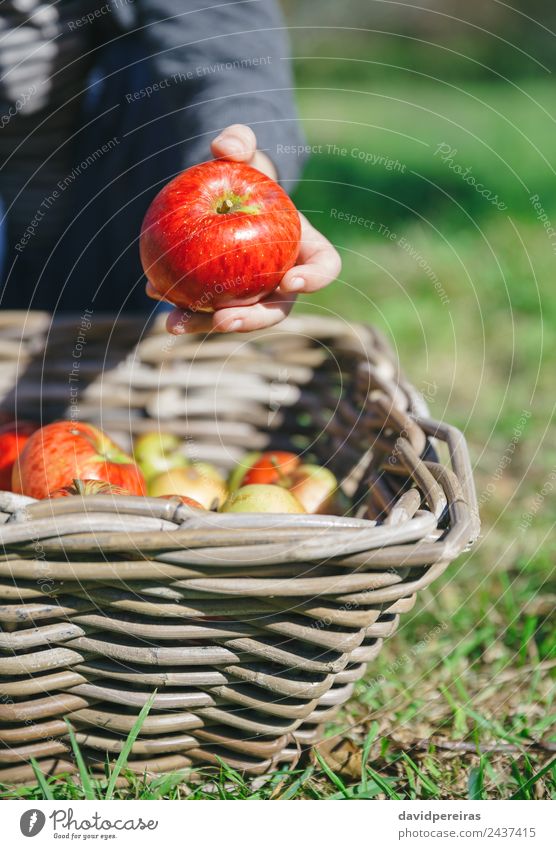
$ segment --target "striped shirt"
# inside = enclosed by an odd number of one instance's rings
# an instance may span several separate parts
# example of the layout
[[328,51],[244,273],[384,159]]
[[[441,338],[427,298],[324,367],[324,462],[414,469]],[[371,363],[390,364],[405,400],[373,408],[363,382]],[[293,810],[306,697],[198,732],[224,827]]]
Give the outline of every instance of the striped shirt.
[[[93,63],[94,25],[75,26],[75,21],[81,19],[96,6],[91,0],[60,0],[56,3],[46,3],[39,0],[1,0],[0,5],[0,195],[7,214],[8,238],[12,245],[16,242],[39,210],[42,202],[71,169],[73,160],[71,137],[78,127],[86,78]],[[53,235],[57,235],[68,213],[62,194],[55,205],[41,221],[36,234],[37,242],[51,242]]]

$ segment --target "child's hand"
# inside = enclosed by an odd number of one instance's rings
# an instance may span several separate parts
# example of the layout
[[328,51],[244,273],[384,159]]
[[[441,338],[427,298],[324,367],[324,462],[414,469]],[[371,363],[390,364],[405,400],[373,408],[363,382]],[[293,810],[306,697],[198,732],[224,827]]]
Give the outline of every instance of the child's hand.
[[[327,239],[312,226],[304,216],[300,214],[302,228],[301,241],[297,264],[286,273],[277,289],[257,304],[246,307],[231,307],[220,309],[213,313],[197,313],[176,309],[169,314],[166,327],[170,333],[176,334],[206,332],[247,332],[271,326],[283,320],[291,310],[298,294],[314,292],[332,282],[341,271],[341,260],[336,250]],[[244,162],[258,169],[274,179],[277,175],[273,163],[263,152],[257,150],[255,133],[248,126],[237,124],[227,128],[212,142],[211,149],[215,157]],[[147,294],[156,299],[157,293],[147,283]]]

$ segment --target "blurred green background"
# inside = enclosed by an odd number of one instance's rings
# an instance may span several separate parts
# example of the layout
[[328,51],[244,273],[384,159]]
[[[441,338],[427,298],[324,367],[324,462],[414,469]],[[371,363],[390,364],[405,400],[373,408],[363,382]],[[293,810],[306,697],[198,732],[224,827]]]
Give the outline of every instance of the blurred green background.
[[[512,6],[493,0],[394,2],[387,0],[289,0],[283,4],[290,27],[300,113],[313,151],[294,200],[342,252],[342,277],[325,291],[304,300],[303,309],[326,311],[378,324],[389,334],[412,381],[426,393],[433,415],[458,425],[466,434],[472,453],[483,523],[480,545],[458,561],[418,607],[383,653],[378,671],[390,669],[397,654],[440,621],[449,623],[411,670],[392,676],[371,703],[391,740],[400,726],[400,710],[430,715],[431,705],[418,689],[426,679],[436,695],[447,686],[448,736],[505,740],[487,724],[496,721],[499,733],[523,738],[544,738],[556,719],[550,707],[550,676],[554,669],[554,528],[556,481],[556,433],[554,425],[556,330],[556,5],[523,0]],[[507,796],[517,779],[506,761],[495,784]],[[382,692],[390,687],[403,707],[387,710],[393,699]]]

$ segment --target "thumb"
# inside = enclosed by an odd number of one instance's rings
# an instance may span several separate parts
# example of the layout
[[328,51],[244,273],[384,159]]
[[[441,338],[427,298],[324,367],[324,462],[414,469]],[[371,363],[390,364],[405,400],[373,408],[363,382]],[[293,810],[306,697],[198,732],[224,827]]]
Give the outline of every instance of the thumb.
[[211,152],[215,158],[223,158],[230,159],[235,161],[248,162],[254,157],[257,147],[257,142],[255,134],[251,128],[245,125],[240,124],[236,124],[225,128],[219,136],[212,141],[211,146]]

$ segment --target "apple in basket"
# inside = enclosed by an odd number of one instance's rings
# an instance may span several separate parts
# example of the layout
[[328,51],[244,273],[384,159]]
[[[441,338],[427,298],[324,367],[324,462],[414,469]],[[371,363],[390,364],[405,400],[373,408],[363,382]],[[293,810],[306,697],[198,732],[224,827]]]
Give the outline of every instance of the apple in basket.
[[206,512],[206,508],[200,503],[194,499],[184,495],[167,494],[156,496],[156,497],[161,499],[178,501],[179,502],[194,509],[202,510]]
[[60,421],[45,426],[31,435],[13,467],[12,485],[14,491],[39,499],[48,497],[50,493],[70,484],[77,478],[84,480],[100,480],[122,488],[134,495],[145,495],[145,482],[139,467],[106,434],[91,424],[68,421]]
[[291,452],[283,451],[268,451],[263,453],[254,461],[241,480],[241,486],[253,484],[259,484],[282,485],[287,487],[289,484],[289,475],[301,464],[301,460],[299,456]]
[[92,479],[74,479],[72,483],[59,488],[50,493],[48,497],[52,499],[79,495],[83,496],[96,495],[131,495],[130,491],[118,486],[114,485],[102,480]]
[[242,485],[245,475],[255,461],[261,457],[261,451],[252,451],[244,455],[240,461],[233,467],[228,476],[228,488],[231,493],[236,490]]
[[148,481],[157,475],[175,468],[182,468],[189,465],[189,461],[183,449],[183,440],[173,434],[157,431],[141,434],[134,442],[134,458]]
[[307,513],[316,514],[336,514],[345,512],[347,507],[335,476],[329,469],[315,464],[301,464],[292,472],[289,490],[299,501],[303,506]]
[[143,269],[152,286],[162,298],[182,308],[207,312],[234,305],[251,306],[273,291],[297,259],[301,233],[299,213],[285,191],[274,181],[259,171],[243,163],[221,160],[214,160],[191,167],[162,188],[147,210],[140,233],[140,253]]
[[253,484],[244,486],[231,493],[221,509],[222,513],[265,513],[302,514],[306,512],[296,497],[286,489],[280,486],[263,484]]
[[293,493],[306,512],[326,514],[344,512],[346,506],[342,502],[342,495],[336,478],[330,470],[316,464],[305,464],[297,454],[284,451],[268,451],[256,456],[248,469],[241,478],[240,486],[267,484],[283,487]]
[[160,497],[167,493],[171,493],[175,495],[185,496],[198,502],[207,510],[217,509],[224,503],[228,494],[226,483],[215,467],[207,463],[198,462],[183,468],[175,468],[156,476],[148,482],[148,492],[151,496]]
[[31,434],[39,428],[38,424],[28,421],[9,421],[0,426],[0,490],[11,490],[12,486],[12,476],[13,466],[15,461],[23,449]]

